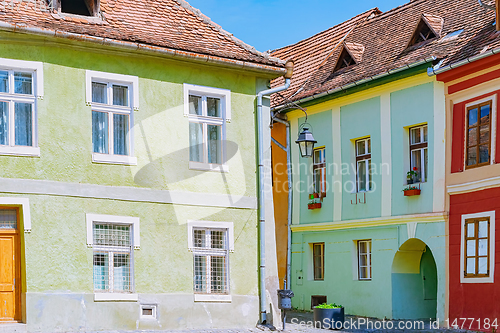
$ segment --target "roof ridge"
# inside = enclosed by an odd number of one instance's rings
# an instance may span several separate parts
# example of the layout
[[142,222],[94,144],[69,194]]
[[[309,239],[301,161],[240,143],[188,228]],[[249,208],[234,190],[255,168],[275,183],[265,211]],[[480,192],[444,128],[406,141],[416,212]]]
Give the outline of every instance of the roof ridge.
[[344,21],[324,30],[317,33],[311,36],[301,40],[295,43],[284,46],[276,49],[266,51],[272,53],[274,53],[281,50],[295,46],[300,43],[304,43],[316,37],[319,35],[323,34],[340,27],[340,26],[345,25],[346,25],[351,22],[360,19],[364,15],[368,15],[376,12],[383,13],[377,8],[379,7],[374,7],[362,13],[356,15],[347,20]]
[[403,10],[407,7],[412,7],[426,1],[427,0],[410,0],[410,2],[404,4],[394,8],[382,13],[379,15],[373,18],[372,22],[376,22],[377,21],[385,18],[391,15],[393,15]]
[[254,47],[244,42],[236,37],[231,33],[225,30],[218,24],[211,20],[211,18],[202,13],[200,10],[190,5],[187,1],[183,0],[174,0],[182,7],[187,10],[191,12],[198,17],[205,23],[209,25],[239,46],[248,51],[258,56],[283,64],[285,63],[285,61],[276,57],[272,57],[269,53],[265,52],[260,52]]

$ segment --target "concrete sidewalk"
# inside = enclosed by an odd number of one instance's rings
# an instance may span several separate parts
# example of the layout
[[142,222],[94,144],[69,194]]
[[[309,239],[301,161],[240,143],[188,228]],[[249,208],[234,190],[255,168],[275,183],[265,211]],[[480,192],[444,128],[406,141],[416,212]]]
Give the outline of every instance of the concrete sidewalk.
[[[366,318],[346,315],[346,321],[349,326],[335,331],[340,332],[354,332],[358,333],[373,332],[386,332],[390,333],[411,332],[427,332],[431,333],[452,332],[456,333],[463,332],[472,332],[464,330],[454,329],[433,328],[430,321],[397,321],[399,320],[384,321],[373,318]],[[327,329],[315,328],[313,324],[313,316],[312,312],[289,311],[287,314],[284,333],[327,333],[332,331]],[[109,331],[85,331],[65,332],[68,333],[261,333],[265,332],[270,333],[270,329],[266,327],[248,327],[250,328],[228,329],[197,329],[175,330],[166,330],[156,331],[148,330],[126,331],[117,330]],[[4,324],[0,326],[0,333],[24,333],[28,332],[25,324]],[[43,333],[54,333],[49,331],[44,331]],[[408,328],[404,328],[407,327],[414,325],[416,327]],[[398,328],[403,326],[403,330]]]

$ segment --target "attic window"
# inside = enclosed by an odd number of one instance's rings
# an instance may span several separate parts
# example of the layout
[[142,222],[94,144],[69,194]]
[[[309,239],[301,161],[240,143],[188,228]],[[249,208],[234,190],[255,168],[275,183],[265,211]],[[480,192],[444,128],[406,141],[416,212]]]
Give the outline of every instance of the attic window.
[[61,13],[71,14],[85,16],[96,16],[99,3],[98,0],[59,0],[59,7]]
[[410,42],[410,46],[417,44],[436,37],[434,33],[426,23],[422,20],[421,20]]
[[339,70],[356,64],[355,60],[353,58],[349,53],[346,48],[344,48],[338,60],[335,68],[334,71],[335,72]]

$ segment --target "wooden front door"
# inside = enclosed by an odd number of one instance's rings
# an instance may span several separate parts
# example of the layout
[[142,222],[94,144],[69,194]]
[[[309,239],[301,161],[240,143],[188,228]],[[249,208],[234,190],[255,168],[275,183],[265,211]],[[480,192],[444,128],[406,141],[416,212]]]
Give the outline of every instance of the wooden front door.
[[21,321],[20,300],[21,291],[20,264],[20,247],[18,227],[18,215],[17,210],[11,209],[0,209],[0,322],[5,321]]

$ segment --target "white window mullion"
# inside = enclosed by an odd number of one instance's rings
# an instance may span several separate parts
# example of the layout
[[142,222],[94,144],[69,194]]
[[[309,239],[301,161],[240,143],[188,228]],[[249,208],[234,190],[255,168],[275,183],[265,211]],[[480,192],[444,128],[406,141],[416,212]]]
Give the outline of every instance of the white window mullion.
[[108,252],[108,279],[109,291],[112,292],[114,291],[114,253],[112,252]]

